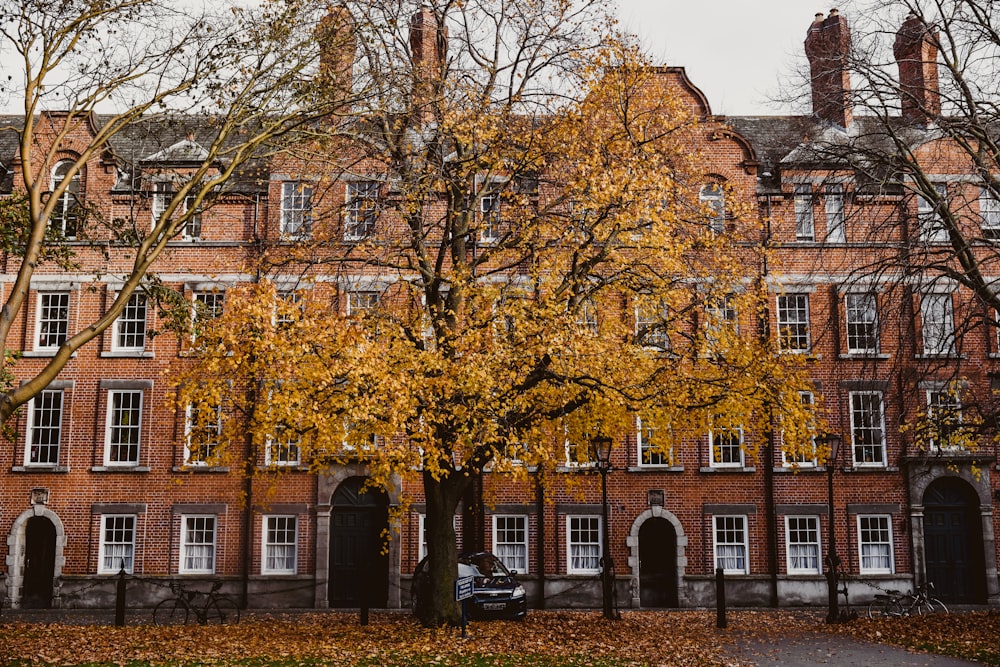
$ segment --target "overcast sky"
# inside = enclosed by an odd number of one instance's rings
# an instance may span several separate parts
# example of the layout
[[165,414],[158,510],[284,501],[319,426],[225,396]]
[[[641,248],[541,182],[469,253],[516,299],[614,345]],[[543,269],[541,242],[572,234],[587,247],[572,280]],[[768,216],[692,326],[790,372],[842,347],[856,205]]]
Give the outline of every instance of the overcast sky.
[[807,30],[817,12],[826,13],[838,4],[829,0],[617,0],[621,9],[620,17],[624,27],[638,35],[656,64],[685,67],[689,77],[707,96],[714,114],[737,115],[789,113],[795,111],[787,104],[776,105],[770,101],[779,96],[782,77],[786,79],[805,63],[803,45]]

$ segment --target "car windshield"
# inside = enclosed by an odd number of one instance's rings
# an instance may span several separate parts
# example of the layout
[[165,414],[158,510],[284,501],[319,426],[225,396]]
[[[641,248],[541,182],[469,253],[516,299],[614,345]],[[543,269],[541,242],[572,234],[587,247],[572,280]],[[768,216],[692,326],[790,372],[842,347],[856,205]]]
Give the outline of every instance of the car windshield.
[[510,577],[510,573],[500,560],[490,554],[477,554],[469,556],[463,556],[459,558],[458,571],[459,577],[472,576],[478,578],[493,579]]

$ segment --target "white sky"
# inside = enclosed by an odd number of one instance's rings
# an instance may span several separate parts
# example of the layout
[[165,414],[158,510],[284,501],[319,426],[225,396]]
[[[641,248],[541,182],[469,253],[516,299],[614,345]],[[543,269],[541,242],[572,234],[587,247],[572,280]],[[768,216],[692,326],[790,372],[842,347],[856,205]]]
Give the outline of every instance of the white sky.
[[714,113],[730,115],[778,114],[798,112],[787,104],[771,102],[780,94],[782,80],[786,80],[805,62],[803,44],[807,31],[817,12],[828,13],[831,7],[841,6],[834,0],[618,0],[622,27],[637,34],[656,65],[684,66],[691,81],[705,93]]

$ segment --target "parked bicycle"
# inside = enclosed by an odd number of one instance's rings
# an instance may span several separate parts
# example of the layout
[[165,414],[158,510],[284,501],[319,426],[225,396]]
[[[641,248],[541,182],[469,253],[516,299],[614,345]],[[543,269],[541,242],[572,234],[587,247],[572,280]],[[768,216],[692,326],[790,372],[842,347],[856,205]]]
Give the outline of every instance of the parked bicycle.
[[868,618],[872,619],[888,617],[897,617],[935,613],[947,613],[948,609],[944,603],[932,596],[933,588],[931,582],[917,587],[913,593],[902,593],[897,590],[889,590],[884,593],[875,595],[874,599],[869,605],[867,611]]
[[[153,623],[159,625],[185,624],[196,621],[200,625],[212,624],[239,623],[240,617],[239,607],[233,599],[218,593],[223,582],[215,582],[208,593],[186,589],[178,582],[171,582],[170,586],[175,596],[159,602],[153,610]],[[204,603],[199,600],[199,596],[203,597]]]

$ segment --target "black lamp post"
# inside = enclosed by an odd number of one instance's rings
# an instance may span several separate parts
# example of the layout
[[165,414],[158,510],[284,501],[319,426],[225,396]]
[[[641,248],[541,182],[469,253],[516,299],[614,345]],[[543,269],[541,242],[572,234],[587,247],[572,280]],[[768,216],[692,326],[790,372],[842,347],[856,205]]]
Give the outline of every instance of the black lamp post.
[[826,463],[828,482],[828,508],[829,514],[828,537],[828,551],[824,561],[826,568],[826,575],[828,582],[828,613],[826,619],[827,624],[839,623],[841,620],[839,607],[838,574],[840,559],[836,552],[836,546],[834,516],[834,490],[833,481],[841,440],[839,435],[827,433],[816,437],[815,441],[817,445],[827,445],[829,449],[829,455]]
[[615,620],[617,616],[613,607],[614,566],[610,548],[609,509],[607,494],[607,476],[611,468],[610,456],[613,442],[611,438],[604,436],[597,436],[591,440],[592,454],[601,477],[603,520],[602,524],[603,531],[601,564],[603,615],[606,619]]

